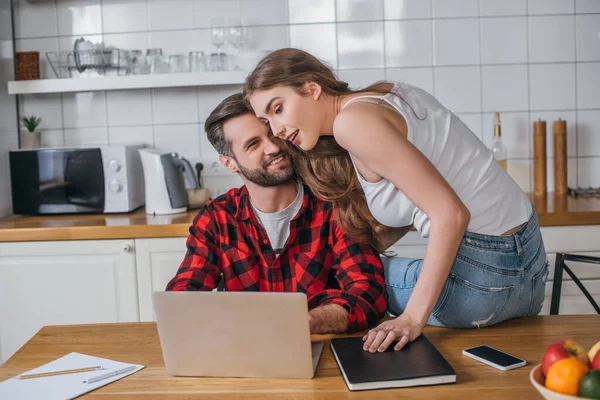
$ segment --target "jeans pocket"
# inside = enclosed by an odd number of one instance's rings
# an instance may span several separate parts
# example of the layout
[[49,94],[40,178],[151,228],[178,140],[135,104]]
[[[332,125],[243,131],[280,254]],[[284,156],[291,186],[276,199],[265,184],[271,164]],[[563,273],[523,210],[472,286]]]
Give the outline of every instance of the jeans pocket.
[[541,311],[545,298],[545,289],[548,276],[549,272],[549,261],[546,259],[544,263],[544,267],[539,270],[531,279],[531,286],[532,290],[531,295],[531,301],[528,314],[529,316],[538,315]]
[[459,276],[452,272],[447,282],[448,287],[443,298],[433,311],[433,314],[438,321],[444,325],[451,328],[472,328],[490,325],[508,318],[503,314],[513,291],[513,286],[493,287],[486,287],[475,284]]

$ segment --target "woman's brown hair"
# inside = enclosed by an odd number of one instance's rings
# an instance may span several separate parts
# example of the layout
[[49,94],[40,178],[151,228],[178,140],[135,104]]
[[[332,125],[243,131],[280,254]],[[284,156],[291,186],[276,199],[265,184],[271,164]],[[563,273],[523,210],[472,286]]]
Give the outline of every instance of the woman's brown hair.
[[[293,164],[300,179],[307,184],[316,196],[333,203],[335,219],[349,236],[369,241],[380,251],[384,251],[382,237],[384,226],[376,221],[369,211],[364,193],[356,175],[349,153],[330,136],[322,136],[315,147],[309,151],[304,151],[286,141],[282,141],[292,156]],[[302,90],[304,83],[310,81],[317,83],[327,95],[334,96],[351,93],[374,92],[384,94],[390,92],[384,87],[390,87],[383,82],[379,82],[360,90],[351,90],[346,82],[339,80],[328,66],[307,52],[292,47],[273,51],[261,61],[245,81],[244,96],[248,101],[248,96],[255,91],[269,89],[278,85],[293,87],[299,94],[306,95]]]

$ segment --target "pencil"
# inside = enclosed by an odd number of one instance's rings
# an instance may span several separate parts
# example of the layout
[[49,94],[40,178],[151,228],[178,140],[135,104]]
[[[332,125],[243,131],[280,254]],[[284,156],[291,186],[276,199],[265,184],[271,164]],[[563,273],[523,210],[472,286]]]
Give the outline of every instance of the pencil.
[[68,374],[84,372],[93,371],[98,370],[102,368],[101,366],[96,366],[94,367],[89,367],[76,369],[62,370],[50,372],[22,375],[17,378],[22,379],[28,379],[42,377],[61,375]]

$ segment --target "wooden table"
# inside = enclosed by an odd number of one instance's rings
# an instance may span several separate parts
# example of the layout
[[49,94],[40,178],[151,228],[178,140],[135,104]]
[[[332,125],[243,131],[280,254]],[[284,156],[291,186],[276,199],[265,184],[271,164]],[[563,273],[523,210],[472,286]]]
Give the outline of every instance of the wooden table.
[[[600,317],[596,315],[558,316],[521,318],[483,329],[455,330],[427,326],[425,334],[457,371],[457,384],[358,392],[348,392],[328,345],[324,350],[314,379],[284,379],[278,380],[230,378],[191,378],[166,376],[155,323],[132,323],[56,326],[44,327],[22,348],[0,368],[0,381],[4,380],[60,357],[73,351],[147,366],[142,371],[87,394],[83,398],[112,399],[190,399],[194,398],[211,399],[276,399],[373,399],[408,398],[431,399],[447,398],[528,399],[541,398],[530,383],[528,375],[533,365],[538,364],[547,345],[561,339],[570,338],[588,348],[600,339]],[[505,372],[494,369],[462,355],[462,349],[481,344],[487,344],[526,359],[527,367]],[[332,336],[314,335],[313,340],[329,340]]]

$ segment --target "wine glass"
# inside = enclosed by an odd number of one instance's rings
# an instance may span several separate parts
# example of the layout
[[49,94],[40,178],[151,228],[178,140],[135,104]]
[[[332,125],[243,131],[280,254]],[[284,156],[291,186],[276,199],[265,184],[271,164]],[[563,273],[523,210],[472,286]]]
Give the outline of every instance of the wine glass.
[[243,29],[240,18],[230,18],[228,21],[227,36],[227,40],[231,45],[234,49],[234,60],[233,64],[235,69],[240,69],[238,63],[238,59],[239,53],[243,44]]
[[[221,52],[220,49],[225,43],[225,22],[224,18],[218,17],[220,18],[211,18],[211,42],[217,49],[217,54],[219,55],[218,59],[220,60],[220,56]],[[222,70],[223,66],[219,64],[218,67],[219,70]]]

